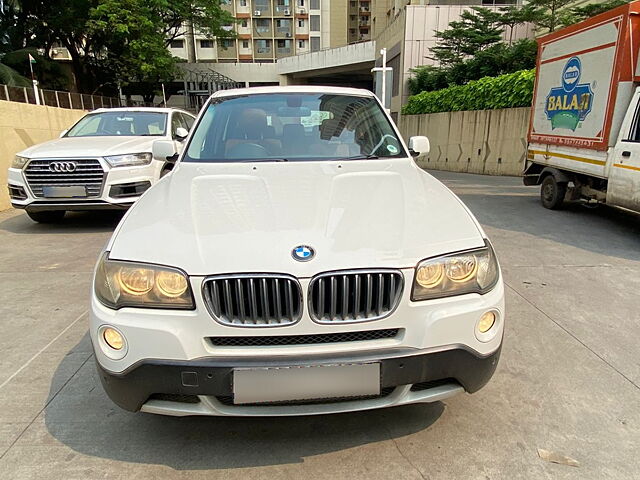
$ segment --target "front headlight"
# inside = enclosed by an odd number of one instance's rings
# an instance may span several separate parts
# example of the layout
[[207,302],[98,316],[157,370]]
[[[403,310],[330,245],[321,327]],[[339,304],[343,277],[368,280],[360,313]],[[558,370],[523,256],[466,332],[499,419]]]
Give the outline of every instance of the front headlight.
[[181,271],[176,268],[122,261],[109,260],[107,251],[100,260],[97,268],[94,287],[96,295],[101,303],[110,308],[118,309],[124,307],[179,309],[194,309],[194,303],[187,276]]
[[412,300],[417,301],[473,293],[485,294],[496,285],[499,275],[499,270],[495,254],[489,242],[482,248],[433,258],[422,261],[417,265],[412,294]]
[[152,153],[136,153],[134,154],[129,154],[109,156],[104,157],[107,162],[113,167],[130,166],[135,166],[148,165],[152,160]]
[[27,157],[16,155],[13,160],[12,165],[11,163],[11,168],[20,169],[22,169],[30,159]]

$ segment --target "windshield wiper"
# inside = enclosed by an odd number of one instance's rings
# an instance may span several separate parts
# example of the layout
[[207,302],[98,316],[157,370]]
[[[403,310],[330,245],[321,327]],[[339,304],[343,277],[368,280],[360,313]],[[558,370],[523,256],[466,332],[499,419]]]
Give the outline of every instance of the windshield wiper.
[[376,159],[380,158],[376,155],[370,154],[361,154],[363,155],[358,155],[346,157],[339,158],[336,160],[355,160],[372,159]]
[[240,162],[244,163],[263,162],[287,162],[290,160],[286,158],[259,158],[257,159],[249,159],[243,160]]

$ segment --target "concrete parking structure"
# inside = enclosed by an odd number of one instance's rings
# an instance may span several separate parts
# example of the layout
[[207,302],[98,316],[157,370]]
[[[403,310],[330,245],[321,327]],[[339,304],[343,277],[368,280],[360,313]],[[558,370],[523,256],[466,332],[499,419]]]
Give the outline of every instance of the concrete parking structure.
[[[461,395],[441,403],[351,414],[280,419],[168,418],[122,412],[105,397],[96,374],[88,338],[86,314],[93,264],[120,217],[109,214],[72,214],[59,226],[36,225],[19,211],[0,212],[0,350],[0,477],[9,479],[178,478],[453,478],[635,478],[640,467],[636,449],[640,441],[640,367],[636,354],[640,336],[640,215],[605,207],[590,209],[577,205],[554,213],[540,207],[537,189],[521,186],[520,179],[433,172],[462,197],[490,235],[502,265],[507,286],[508,321],[499,369],[487,387],[475,395]],[[537,449],[551,450],[578,460],[578,468],[550,463],[538,458]]]

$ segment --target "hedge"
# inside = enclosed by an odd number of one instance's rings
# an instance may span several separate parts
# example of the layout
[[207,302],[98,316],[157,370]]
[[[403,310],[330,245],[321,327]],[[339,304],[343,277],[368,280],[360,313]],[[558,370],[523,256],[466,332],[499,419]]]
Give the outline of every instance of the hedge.
[[524,70],[495,77],[485,77],[461,86],[452,86],[441,90],[424,92],[409,97],[407,104],[402,108],[402,113],[407,115],[457,111],[498,109],[530,106],[532,102],[535,74],[535,70]]

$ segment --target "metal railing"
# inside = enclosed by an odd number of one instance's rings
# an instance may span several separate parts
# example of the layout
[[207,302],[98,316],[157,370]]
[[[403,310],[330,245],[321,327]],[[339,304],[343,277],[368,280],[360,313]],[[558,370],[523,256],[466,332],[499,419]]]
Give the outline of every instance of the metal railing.
[[[40,104],[43,105],[70,109],[91,110],[99,108],[113,108],[127,106],[146,106],[145,102],[135,101],[123,102],[119,98],[96,95],[82,94],[73,92],[52,90],[38,89]],[[37,104],[33,87],[17,87],[0,84],[0,100],[33,104]]]

